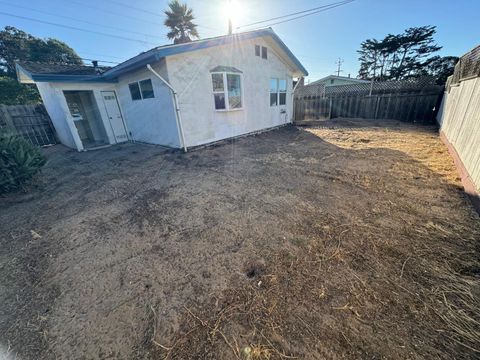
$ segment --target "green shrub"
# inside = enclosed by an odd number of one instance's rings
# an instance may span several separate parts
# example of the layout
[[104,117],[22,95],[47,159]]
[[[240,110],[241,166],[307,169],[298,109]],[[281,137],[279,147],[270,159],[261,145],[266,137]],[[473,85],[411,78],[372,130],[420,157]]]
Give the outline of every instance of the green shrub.
[[40,153],[39,148],[34,146],[21,137],[0,129],[0,193],[10,192],[19,188],[34,176],[39,171],[46,161],[45,157]]

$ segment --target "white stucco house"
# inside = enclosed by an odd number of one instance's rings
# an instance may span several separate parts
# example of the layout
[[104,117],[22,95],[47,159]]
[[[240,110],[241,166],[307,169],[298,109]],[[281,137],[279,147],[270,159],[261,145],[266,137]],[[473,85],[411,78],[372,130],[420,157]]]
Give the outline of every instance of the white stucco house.
[[112,68],[30,63],[17,63],[17,74],[20,82],[36,84],[56,130],[59,139],[64,145],[82,151],[131,140],[177,148],[188,148],[283,125],[292,121],[293,98],[292,79],[307,76],[307,71],[272,29],[270,28],[195,41],[190,43],[157,47],[142,53]]

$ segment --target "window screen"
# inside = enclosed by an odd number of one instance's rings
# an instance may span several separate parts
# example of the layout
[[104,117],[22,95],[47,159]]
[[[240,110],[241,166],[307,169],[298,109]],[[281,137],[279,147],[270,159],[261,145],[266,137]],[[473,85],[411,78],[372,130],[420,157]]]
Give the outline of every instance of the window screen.
[[255,45],[255,54],[256,56],[260,56],[260,47],[259,45]]
[[139,86],[137,82],[129,84],[129,88],[132,100],[140,100],[142,99]]
[[227,84],[228,92],[229,108],[232,109],[237,109],[242,107],[241,90],[241,84],[240,75],[236,74],[227,74]]
[[143,99],[154,98],[154,93],[152,84],[151,79],[147,79],[139,82],[142,96]]
[[213,74],[212,75],[212,79],[213,91],[216,92],[222,92],[224,91],[223,74],[221,73],[215,73]]
[[222,93],[214,94],[214,97],[215,109],[219,110],[223,110],[226,109],[225,99],[225,95],[223,91]]
[[214,96],[214,102],[216,111],[217,110],[222,110],[226,109],[225,96],[224,82],[223,73],[213,73],[212,76],[212,84]]

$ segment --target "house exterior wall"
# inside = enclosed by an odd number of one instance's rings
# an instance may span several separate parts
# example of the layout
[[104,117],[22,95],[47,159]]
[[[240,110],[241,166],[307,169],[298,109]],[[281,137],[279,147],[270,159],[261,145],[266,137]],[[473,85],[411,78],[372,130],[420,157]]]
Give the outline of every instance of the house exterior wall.
[[60,89],[55,88],[51,83],[42,82],[36,84],[46,109],[51,119],[55,129],[58,140],[67,147],[73,148],[77,148],[77,145],[70,128],[67,118],[67,111],[69,110],[64,108],[61,99],[62,94]]
[[[181,147],[179,138],[171,91],[146,68],[126,75],[120,78],[118,83],[54,83],[40,82],[36,83],[46,108],[51,118],[59,139],[62,144],[80,151],[84,149],[68,107],[63,91],[92,91],[105,129],[109,144],[115,144],[116,142],[102,98],[101,91],[115,91],[129,139],[137,141],[174,147]],[[151,79],[155,98],[132,101],[128,84],[140,80]],[[168,77],[166,72],[165,61],[151,65],[163,76]]]
[[115,91],[115,84],[105,83],[54,83],[38,82],[36,84],[46,108],[51,118],[59,139],[61,143],[69,147],[74,148],[81,152],[84,148],[69,110],[63,91],[92,91],[103,123],[109,144],[116,144],[115,137],[111,128],[102,97],[101,91]]
[[[116,85],[118,99],[123,109],[124,115],[131,140],[173,147],[181,147],[172,96],[170,89],[150,71],[146,68],[125,75],[119,78],[119,82]],[[151,79],[154,92],[154,98],[137,100],[132,100],[128,84],[146,79]],[[164,60],[150,65],[164,78],[168,78]]]
[[[190,147],[208,143],[280,125],[291,122],[293,105],[292,90],[292,78],[293,72],[276,52],[273,45],[262,37],[250,40],[243,41],[230,45],[224,45],[168,57],[166,61],[170,83],[177,92],[186,145]],[[231,111],[215,111],[211,75],[210,70],[218,66],[234,67],[242,72],[243,109]],[[278,114],[278,110],[270,107],[269,83],[271,78],[286,79],[287,86],[286,114]],[[255,45],[266,46],[268,50],[268,60],[255,55]]]
[[[360,82],[352,80],[347,79],[335,78],[327,79],[319,81],[315,81],[309,85],[323,85],[326,87],[331,86],[346,85],[359,84]],[[332,82],[331,80],[333,80],[333,84]]]

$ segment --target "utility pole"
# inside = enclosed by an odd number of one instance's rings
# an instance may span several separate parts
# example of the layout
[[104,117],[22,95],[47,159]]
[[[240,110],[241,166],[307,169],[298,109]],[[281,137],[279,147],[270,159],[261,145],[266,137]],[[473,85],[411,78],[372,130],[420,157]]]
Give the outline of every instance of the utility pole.
[[342,69],[341,71],[341,66],[344,61],[344,60],[339,57],[337,61],[335,62],[337,65],[337,76],[338,76],[341,74],[339,73],[344,71]]
[[232,15],[231,13],[233,10],[232,0],[227,0],[228,2],[229,13],[228,24],[228,35],[232,35],[233,31],[232,22]]

